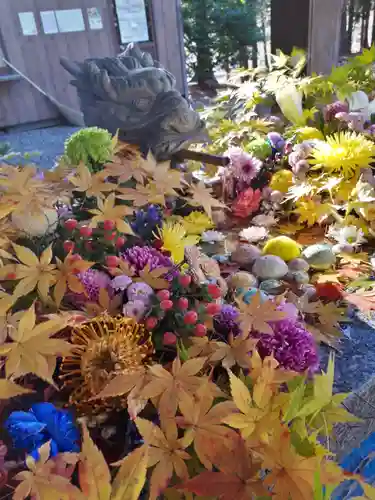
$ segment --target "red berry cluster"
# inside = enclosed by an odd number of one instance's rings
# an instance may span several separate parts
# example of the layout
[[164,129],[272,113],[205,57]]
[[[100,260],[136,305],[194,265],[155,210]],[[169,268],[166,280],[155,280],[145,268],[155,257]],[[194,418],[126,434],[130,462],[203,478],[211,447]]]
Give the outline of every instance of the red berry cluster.
[[73,251],[78,247],[88,252],[93,251],[93,236],[97,241],[103,240],[108,244],[115,246],[117,249],[121,249],[124,245],[126,241],[125,237],[117,233],[115,222],[111,220],[105,220],[103,223],[101,228],[95,230],[88,225],[83,225],[79,226],[78,222],[75,218],[66,219],[63,225],[70,235],[69,239],[64,241],[63,248],[66,253],[69,253]]
[[178,337],[192,335],[202,337],[207,334],[206,320],[219,312],[221,305],[211,301],[221,297],[220,289],[214,284],[207,285],[205,291],[206,301],[196,299],[190,275],[184,274],[173,280],[170,290],[165,289],[157,292],[153,307],[151,314],[145,321],[145,326],[150,330],[162,330],[164,345],[171,345],[176,344]]

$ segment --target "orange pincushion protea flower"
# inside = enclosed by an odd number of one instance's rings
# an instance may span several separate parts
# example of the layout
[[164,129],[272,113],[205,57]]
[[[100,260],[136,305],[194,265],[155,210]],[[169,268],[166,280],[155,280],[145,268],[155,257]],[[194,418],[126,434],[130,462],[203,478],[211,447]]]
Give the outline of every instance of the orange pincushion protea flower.
[[133,319],[120,316],[114,317],[104,314],[72,329],[71,341],[73,345],[72,355],[65,358],[62,365],[62,377],[64,381],[64,388],[71,391],[69,402],[77,407],[94,410],[95,404],[106,406],[118,406],[120,398],[112,398],[104,402],[100,401],[93,402],[89,400],[99,394],[108,383],[115,377],[122,374],[129,374],[138,370],[144,365],[148,363],[154,350],[150,334],[144,327]]

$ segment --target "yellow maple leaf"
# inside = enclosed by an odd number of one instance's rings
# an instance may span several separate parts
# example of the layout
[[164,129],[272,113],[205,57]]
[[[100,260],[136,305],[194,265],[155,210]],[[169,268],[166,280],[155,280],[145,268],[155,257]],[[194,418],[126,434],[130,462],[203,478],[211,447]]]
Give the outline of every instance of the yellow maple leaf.
[[130,226],[124,219],[124,217],[133,213],[133,208],[125,205],[115,205],[115,193],[111,193],[104,201],[99,198],[98,201],[98,208],[88,211],[95,216],[91,219],[90,226],[96,228],[100,222],[101,223],[107,220],[114,222],[116,227],[119,232],[127,234],[134,234]]
[[55,319],[42,322],[36,325],[35,308],[33,304],[29,309],[21,313],[17,313],[17,320],[16,327],[9,329],[8,335],[13,342],[7,342],[0,346],[0,355],[6,358],[5,367],[6,377],[18,378],[29,373],[32,373],[53,384],[52,376],[56,363],[50,364],[51,357],[55,357],[69,353],[71,349],[71,345],[66,340],[49,338],[65,327],[65,322],[59,319]]
[[186,445],[183,439],[178,439],[178,434],[176,425],[170,421],[166,426],[162,419],[161,422],[162,428],[145,419],[137,418],[135,422],[138,429],[143,438],[145,445],[149,447],[148,458],[148,467],[155,466],[152,472],[150,480],[150,500],[156,500],[160,494],[167,486],[174,473],[181,479],[186,480],[188,477],[188,470],[185,461],[191,458],[189,454],[185,451]]
[[317,203],[311,199],[300,200],[296,205],[298,207],[293,211],[299,216],[298,221],[300,223],[305,223],[309,226],[313,226],[314,224],[318,223],[323,216],[331,214],[332,208],[329,203]]
[[82,163],[80,163],[73,174],[69,176],[69,180],[74,186],[74,190],[80,192],[84,192],[87,197],[95,197],[99,199],[105,197],[105,193],[111,192],[116,189],[117,185],[111,183],[106,181],[107,174],[103,171],[92,174],[87,166]]
[[186,182],[184,181],[183,174],[178,170],[170,168],[171,164],[169,161],[161,163],[158,163],[150,182],[151,188],[155,190],[155,192],[167,195],[171,195],[176,196],[177,194],[176,190],[181,190]]
[[51,245],[41,254],[40,260],[29,248],[12,243],[13,247],[20,264],[16,264],[14,268],[16,280],[20,280],[13,292],[14,297],[21,297],[26,295],[36,288],[41,298],[45,301],[47,300],[50,287],[56,282],[56,266],[51,263],[53,255]]
[[205,211],[209,217],[212,217],[212,208],[226,208],[226,205],[215,198],[211,194],[212,190],[206,187],[203,181],[189,186],[189,197],[186,198],[189,203],[196,206],[202,206]]
[[0,379],[0,400],[5,400],[25,394],[32,392],[31,390],[27,389],[16,384],[10,380],[6,379]]
[[[88,500],[77,487],[70,483],[70,479],[59,473],[58,466],[70,467],[74,467],[78,459],[78,455],[74,453],[62,453],[53,459],[49,459],[50,453],[50,442],[43,444],[39,449],[39,460],[35,461],[31,456],[27,456],[26,463],[28,470],[17,474],[14,479],[20,482],[13,494],[14,500],[24,500],[27,498],[34,498],[40,500],[56,499],[63,500]],[[94,500],[93,496],[90,500]]]
[[95,264],[91,262],[83,260],[77,260],[70,254],[62,261],[56,257],[57,268],[56,273],[56,282],[53,293],[56,304],[60,306],[62,300],[66,292],[70,290],[71,291],[78,294],[84,294],[85,290],[84,286],[77,276],[78,273],[83,272],[87,270]]
[[79,472],[79,483],[85,498],[91,500],[137,500],[145,483],[148,458],[148,447],[144,446],[137,449],[128,455],[120,462],[113,465],[121,465],[111,486],[111,475],[106,461],[102,453],[93,442],[86,427],[83,425],[83,439],[82,450],[80,455]]
[[278,414],[271,411],[271,408],[258,408],[249,391],[244,382],[237,377],[228,369],[230,380],[232,399],[239,411],[224,418],[223,422],[233,428],[240,430],[242,437],[246,440],[254,435],[261,440],[265,434],[271,432],[275,422],[279,420]]
[[240,311],[240,323],[242,331],[242,337],[247,338],[252,331],[256,331],[260,333],[274,334],[269,322],[276,321],[286,318],[286,313],[278,310],[278,304],[271,300],[262,301],[261,293],[256,293],[251,299],[250,303],[246,304],[241,297],[237,299],[237,304]]

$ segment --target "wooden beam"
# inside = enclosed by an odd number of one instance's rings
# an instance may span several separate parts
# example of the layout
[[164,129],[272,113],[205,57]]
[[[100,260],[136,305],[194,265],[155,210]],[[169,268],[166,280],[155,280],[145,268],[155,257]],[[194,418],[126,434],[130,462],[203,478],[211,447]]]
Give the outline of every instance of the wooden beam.
[[162,65],[175,76],[178,90],[184,95],[188,96],[187,85],[186,68],[183,35],[183,26],[180,0],[152,0],[152,7],[156,46],[157,58]]
[[309,44],[308,57],[309,57],[308,68],[310,73],[329,74],[333,66],[337,65],[339,59],[341,24],[341,16],[344,5],[344,0],[310,0]]

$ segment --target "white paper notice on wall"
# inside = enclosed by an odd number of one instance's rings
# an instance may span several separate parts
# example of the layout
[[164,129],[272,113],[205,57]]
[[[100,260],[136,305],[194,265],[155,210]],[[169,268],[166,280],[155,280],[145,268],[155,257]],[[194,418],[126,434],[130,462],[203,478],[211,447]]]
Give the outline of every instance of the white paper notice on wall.
[[90,8],[87,8],[87,11],[90,29],[93,30],[99,30],[103,29],[103,26],[102,17],[98,8],[94,7]]
[[55,13],[57,21],[59,31],[62,33],[76,32],[80,32],[85,31],[85,25],[82,10],[80,9],[71,9],[67,10],[56,10]]
[[144,0],[116,0],[116,7],[120,33],[121,37],[121,42],[124,43],[148,41],[149,37],[147,18],[146,9]]
[[59,31],[56,18],[55,13],[54,11],[41,11],[40,14],[44,33],[47,34],[55,34],[59,32]]
[[35,17],[33,12],[19,12],[18,15],[20,22],[22,33],[25,36],[31,36],[38,35],[38,30],[36,24]]

